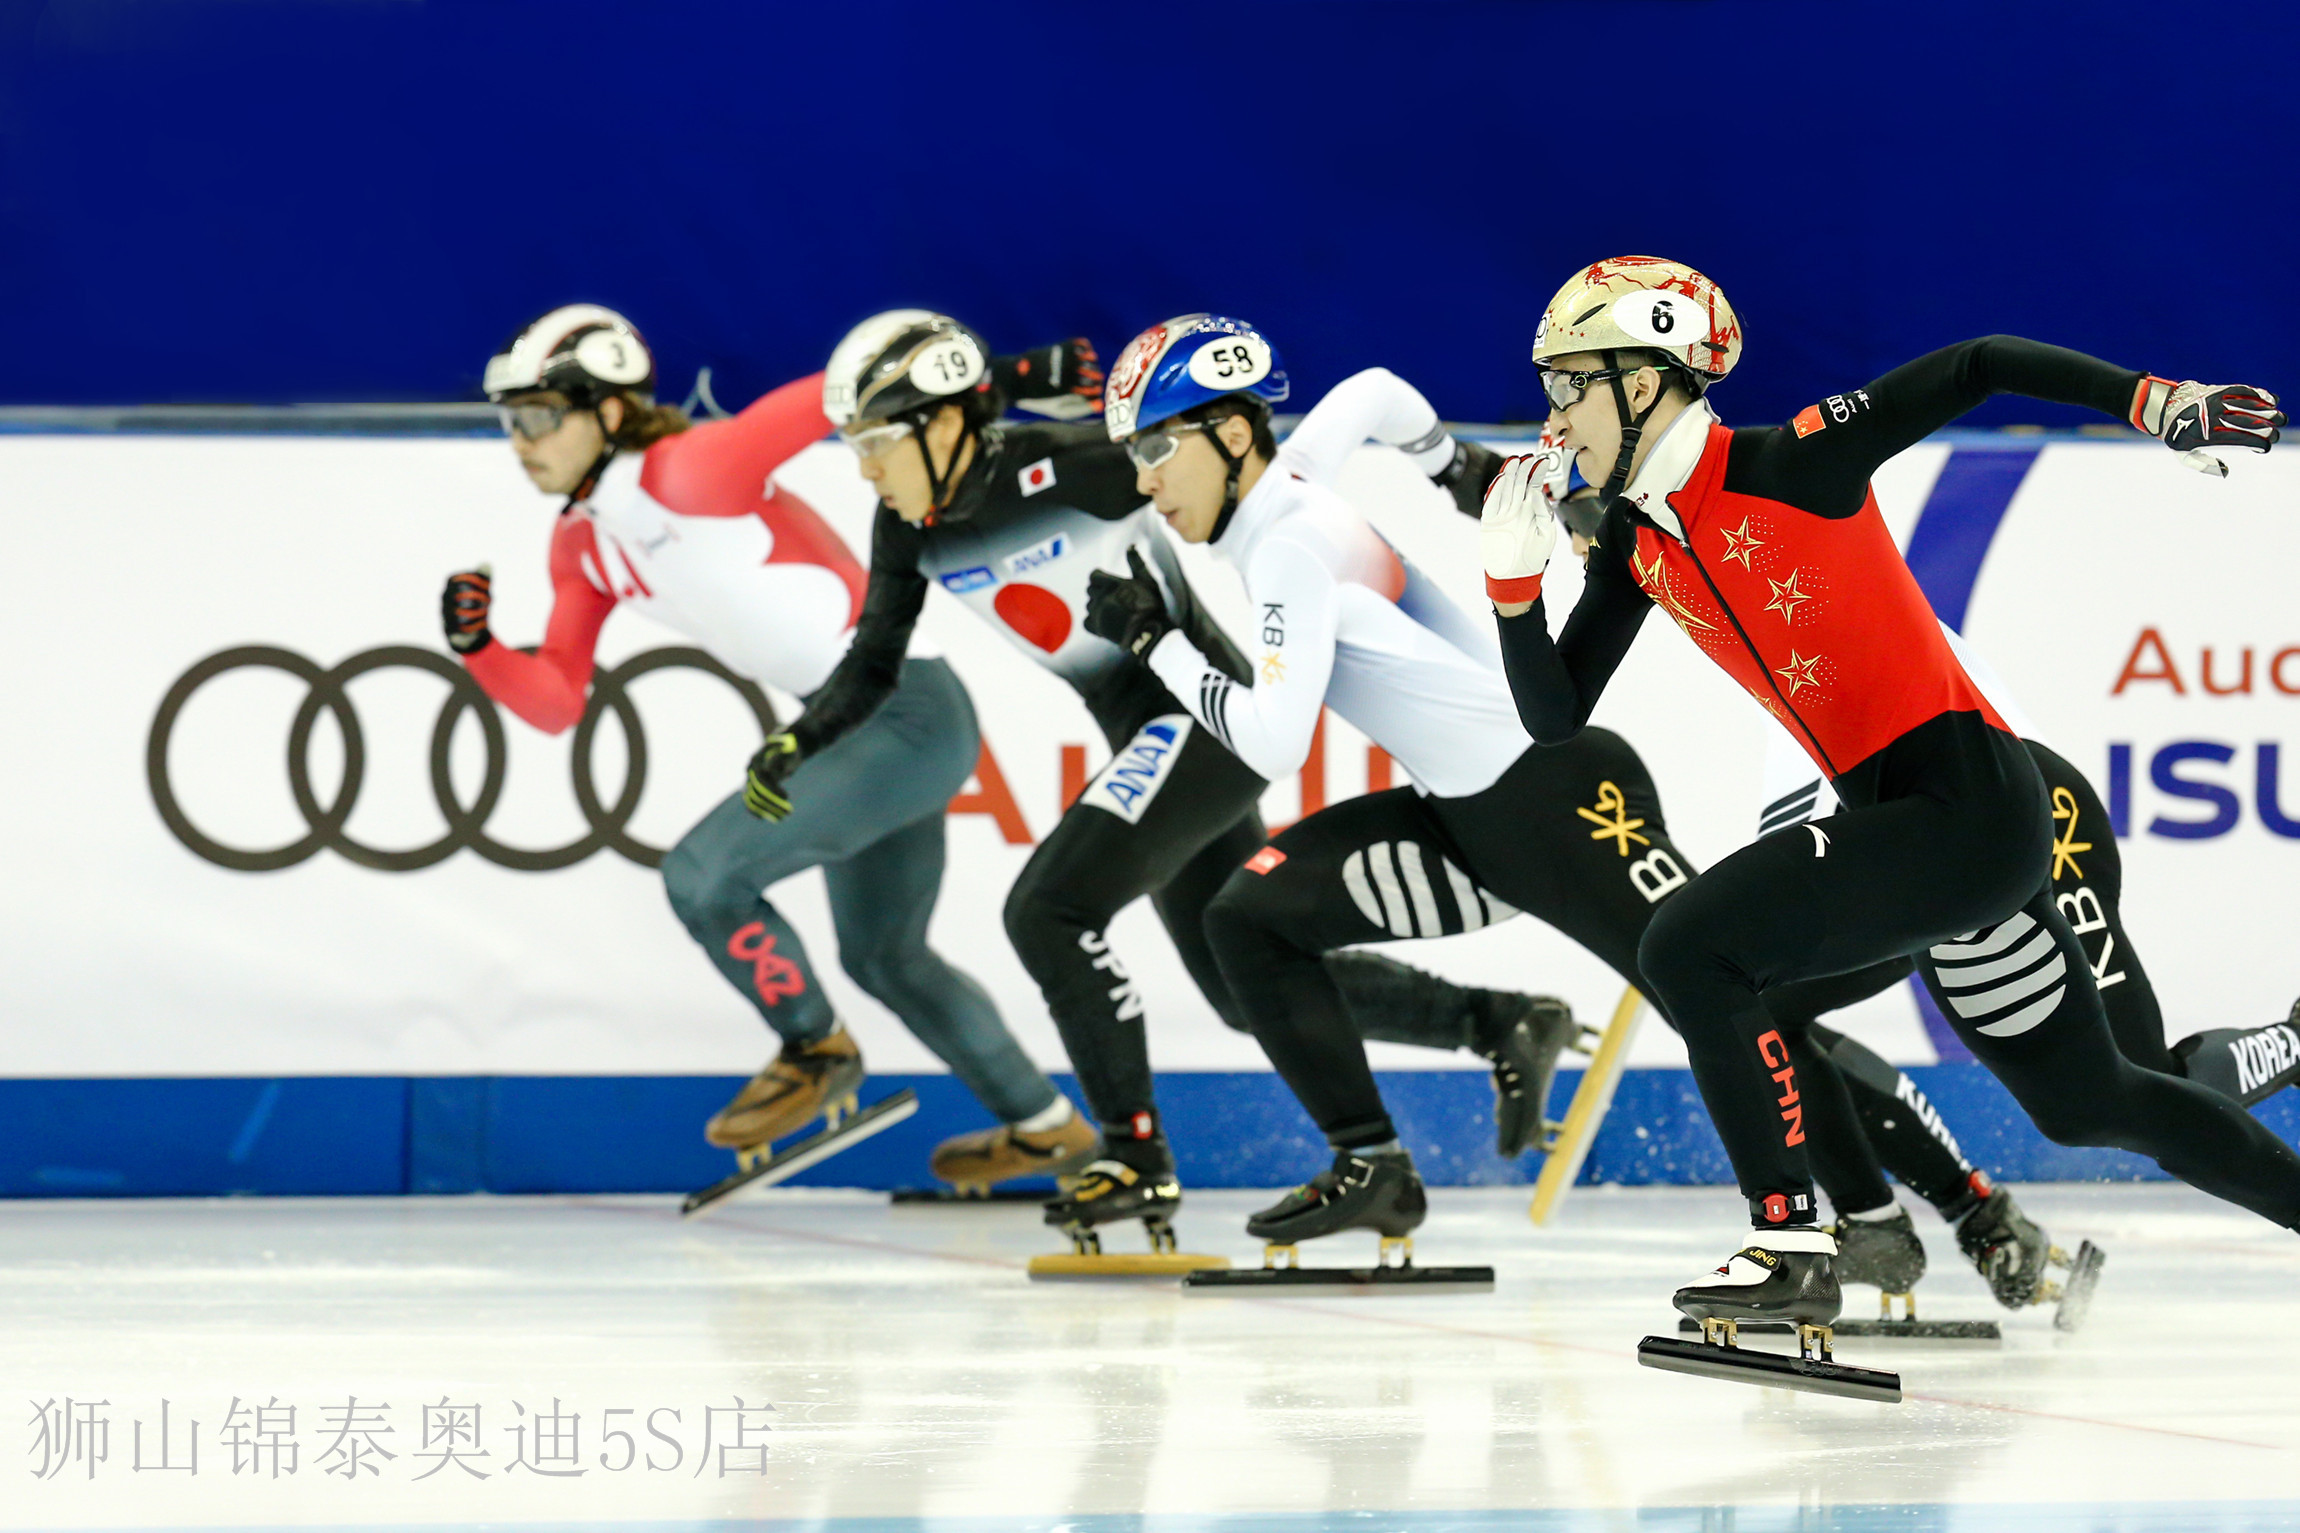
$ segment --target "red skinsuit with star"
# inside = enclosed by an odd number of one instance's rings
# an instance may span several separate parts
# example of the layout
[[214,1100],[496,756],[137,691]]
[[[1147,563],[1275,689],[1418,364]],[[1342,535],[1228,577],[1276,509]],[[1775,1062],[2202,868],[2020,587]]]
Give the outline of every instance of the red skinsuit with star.
[[1880,515],[1869,480],[1877,466],[1999,391],[2128,414],[2144,375],[2052,346],[1993,336],[1932,353],[1859,390],[1822,401],[1785,426],[1728,430],[1698,401],[1664,430],[1598,531],[1583,596],[1553,646],[1539,604],[1526,616],[1502,620],[1503,647],[1523,719],[1539,740],[1565,739],[1582,725],[1651,606],[1665,610],[1702,650],[1786,726],[1829,778],[1842,780],[1915,728],[1946,713],[1972,715],[1998,731],[2008,727],[1961,668]]
[[[1994,728],[2009,728],[1952,654],[1927,599],[1901,557],[1870,490],[1855,515],[1837,520],[1808,514],[1765,496],[1725,488],[1732,431],[1712,421],[1703,436],[1701,453],[1683,488],[1667,496],[1684,534],[1683,541],[1650,525],[1637,525],[1630,567],[1636,582],[1704,651],[1786,727],[1825,773],[1834,778],[1924,721],[1948,711],[1980,712]],[[1891,685],[1862,685],[1863,679],[1889,677]]]
[[538,729],[557,734],[582,717],[601,627],[617,605],[633,607],[689,637],[734,672],[801,697],[822,686],[851,644],[867,576],[851,551],[811,507],[773,481],[782,464],[828,433],[819,374],[777,388],[731,419],[708,422],[612,460],[587,498],[566,508],[555,529],[548,558],[555,600],[544,642],[533,656],[497,642],[466,658],[469,670],[491,697]]

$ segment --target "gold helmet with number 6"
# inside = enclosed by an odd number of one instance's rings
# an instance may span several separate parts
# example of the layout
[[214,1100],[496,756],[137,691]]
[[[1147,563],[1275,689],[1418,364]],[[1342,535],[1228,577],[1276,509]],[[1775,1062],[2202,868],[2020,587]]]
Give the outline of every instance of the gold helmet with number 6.
[[1681,263],[1645,256],[1627,256],[1596,262],[1569,279],[1547,306],[1535,338],[1531,359],[1539,365],[1569,354],[1633,350],[1659,353],[1687,375],[1696,395],[1732,370],[1742,350],[1742,327],[1720,289],[1701,273]]

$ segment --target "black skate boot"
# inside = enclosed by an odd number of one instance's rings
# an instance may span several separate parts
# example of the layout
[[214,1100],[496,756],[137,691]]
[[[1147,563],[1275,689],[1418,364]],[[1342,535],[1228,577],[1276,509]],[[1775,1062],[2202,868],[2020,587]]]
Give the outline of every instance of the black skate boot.
[[[1676,1291],[1674,1305],[1702,1329],[1701,1343],[1649,1335],[1639,1345],[1639,1359],[1643,1365],[1722,1379],[1895,1403],[1901,1399],[1899,1376],[1835,1363],[1832,1349],[1833,1327],[1843,1299],[1833,1264],[1836,1244],[1827,1231],[1805,1227],[1753,1231],[1747,1244],[1709,1275]],[[1794,1326],[1800,1344],[1795,1358],[1739,1347],[1739,1328],[1744,1324]]]
[[[2105,1257],[2091,1242],[2083,1242],[2074,1258],[2049,1240],[2043,1231],[2023,1214],[2006,1189],[1992,1186],[1982,1200],[1955,1222],[1958,1244],[2003,1306],[2013,1309],[2056,1302],[2055,1327],[2069,1332],[2082,1325]],[[2050,1267],[2062,1268],[2066,1275],[2057,1280],[2047,1275]]]
[[[1070,1188],[1044,1205],[1044,1222],[1067,1233],[1074,1247],[1069,1255],[1032,1257],[1028,1270],[1032,1278],[1178,1275],[1207,1268],[1227,1268],[1227,1258],[1179,1253],[1171,1220],[1183,1198],[1169,1147],[1147,1112],[1131,1124],[1105,1125],[1103,1154],[1079,1170]],[[1140,1218],[1149,1237],[1148,1255],[1104,1254],[1101,1244],[1102,1227]]]
[[[1427,1194],[1408,1154],[1399,1148],[1373,1153],[1338,1149],[1330,1166],[1247,1220],[1247,1233],[1265,1241],[1264,1265],[1260,1270],[1193,1274],[1184,1280],[1185,1292],[1333,1288],[1357,1292],[1401,1290],[1491,1292],[1494,1274],[1490,1267],[1454,1268],[1417,1267],[1413,1262],[1411,1234],[1427,1217]],[[1378,1262],[1373,1268],[1305,1268],[1300,1265],[1298,1243],[1353,1229],[1372,1229],[1380,1239]]]
[[1836,1242],[1835,1274],[1840,1285],[1857,1283],[1880,1288],[1881,1320],[1893,1321],[1893,1300],[1898,1296],[1905,1308],[1905,1319],[1915,1319],[1914,1286],[1926,1271],[1927,1255],[1907,1210],[1896,1208],[1891,1216],[1881,1219],[1842,1218],[1824,1229]]
[[1559,1056],[1569,1047],[1593,1051],[1601,1035],[1577,1022],[1569,1005],[1559,998],[1489,991],[1478,1028],[1475,1051],[1492,1064],[1498,1154],[1511,1160],[1536,1147],[1547,1152],[1560,1125],[1546,1118],[1546,1107]]
[[1374,1229],[1380,1235],[1385,1259],[1393,1246],[1402,1244],[1410,1261],[1410,1235],[1427,1216],[1427,1196],[1410,1157],[1402,1151],[1369,1156],[1343,1149],[1328,1168],[1247,1220],[1247,1233],[1288,1251],[1300,1242],[1356,1228]]

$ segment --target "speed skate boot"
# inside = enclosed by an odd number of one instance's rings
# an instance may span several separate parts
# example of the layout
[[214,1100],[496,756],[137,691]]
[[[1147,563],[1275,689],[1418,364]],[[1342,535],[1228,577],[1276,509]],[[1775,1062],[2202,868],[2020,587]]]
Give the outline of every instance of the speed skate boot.
[[[739,1167],[733,1174],[684,1198],[680,1213],[688,1217],[714,1209],[738,1195],[770,1188],[908,1119],[919,1109],[915,1092],[906,1087],[858,1111],[858,1092],[865,1074],[858,1048],[842,1027],[812,1044],[790,1043],[705,1126],[709,1142],[736,1151]],[[776,1149],[774,1144],[803,1128],[819,1114],[825,1122],[821,1130]]]
[[734,1150],[746,1169],[779,1139],[797,1131],[820,1114],[828,1128],[836,1129],[842,1113],[854,1112],[865,1071],[858,1047],[841,1024],[825,1037],[808,1044],[785,1042],[778,1055],[706,1123],[705,1136],[711,1144]]
[[[1063,1278],[1173,1276],[1229,1265],[1227,1258],[1179,1252],[1171,1219],[1183,1200],[1169,1145],[1155,1127],[1154,1115],[1144,1112],[1129,1124],[1105,1126],[1102,1153],[1083,1167],[1065,1192],[1044,1205],[1044,1222],[1068,1235],[1073,1246],[1070,1254],[1032,1257],[1027,1270],[1032,1278]],[[1100,1236],[1104,1226],[1140,1218],[1149,1237],[1150,1251],[1145,1255],[1103,1252]]]
[[1019,1178],[1049,1176],[1067,1189],[1068,1180],[1092,1160],[1102,1144],[1099,1135],[1084,1116],[1074,1115],[1064,1123],[1040,1133],[1026,1132],[1010,1124],[948,1139],[936,1147],[929,1162],[932,1175],[952,1185],[961,1196],[983,1197],[998,1183]]
[[1927,1268],[1927,1255],[1907,1210],[1896,1206],[1889,1216],[1882,1218],[1841,1218],[1824,1228],[1837,1245],[1833,1267],[1838,1283],[1872,1285],[1880,1288],[1881,1320],[1893,1321],[1893,1300],[1901,1299],[1907,1319],[1915,1319],[1914,1287]]
[[[1361,1291],[1389,1289],[1491,1291],[1492,1268],[1426,1268],[1413,1265],[1411,1233],[1428,1217],[1427,1194],[1408,1153],[1398,1147],[1376,1151],[1338,1149],[1330,1166],[1247,1220],[1246,1232],[1265,1241],[1264,1266],[1258,1271],[1199,1275],[1185,1281],[1185,1291],[1333,1287]],[[1377,1264],[1371,1268],[1302,1268],[1298,1243],[1354,1229],[1372,1230],[1379,1238]]]
[[[1976,1173],[1974,1205],[1954,1220],[1959,1247],[1980,1273],[1999,1302],[2008,1308],[2055,1303],[2055,1328],[2073,1332],[2083,1324],[2105,1255],[2087,1240],[2073,1257],[2049,1240],[2044,1231],[2022,1213],[2007,1189],[1991,1185]],[[2052,1268],[2062,1269],[2060,1278],[2049,1275]]]
[[[1701,1279],[1676,1291],[1673,1304],[1702,1330],[1700,1343],[1648,1335],[1638,1346],[1643,1365],[1726,1380],[1896,1403],[1901,1399],[1899,1376],[1837,1363],[1832,1355],[1833,1325],[1843,1304],[1834,1262],[1836,1243],[1827,1231],[1811,1226],[1755,1230],[1740,1251]],[[1795,1358],[1740,1347],[1738,1330],[1745,1323],[1794,1326],[1799,1344]]]
[[1534,1148],[1547,1150],[1560,1125],[1546,1118],[1546,1107],[1559,1056],[1569,1047],[1593,1051],[1601,1035],[1577,1022],[1568,1003],[1554,997],[1490,991],[1478,1027],[1475,1051],[1491,1064],[1498,1155],[1511,1160]]

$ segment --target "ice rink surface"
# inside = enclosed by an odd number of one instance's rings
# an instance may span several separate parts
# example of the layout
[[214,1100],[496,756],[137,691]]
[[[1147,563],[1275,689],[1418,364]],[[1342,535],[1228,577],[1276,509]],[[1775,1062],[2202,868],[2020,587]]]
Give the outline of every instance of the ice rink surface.
[[[1395,1533],[1511,1529],[2194,1529],[2300,1527],[2300,1249],[2291,1236],[2177,1186],[2022,1187],[2021,1201],[2065,1245],[2094,1239],[2109,1259],[2088,1326],[2062,1336],[2044,1311],[1999,1312],[1929,1211],[1917,1213],[1935,1263],[1920,1292],[1928,1317],[2003,1317],[2002,1347],[1846,1341],[1839,1358],[1901,1370],[1910,1398],[1887,1407],[1703,1381],[1636,1367],[1636,1338],[1669,1327],[1668,1291],[1732,1249],[1738,1206],[1723,1189],[1581,1189],[1549,1232],[1528,1224],[1522,1189],[1437,1189],[1420,1259],[1496,1265],[1493,1294],[1316,1300],[1184,1297],[1171,1283],[1032,1284],[1022,1263],[1056,1244],[1031,1205],[892,1207],[879,1195],[783,1192],[684,1224],[668,1198],[425,1199],[15,1203],[0,1210],[0,1369],[17,1437],[0,1447],[0,1527],[561,1527],[1173,1533],[1239,1529]],[[1185,1247],[1259,1260],[1240,1223],[1266,1194],[1193,1192],[1179,1224]],[[1367,1259],[1372,1238],[1341,1237],[1310,1260]],[[1853,1290],[1847,1315],[1870,1314],[1874,1291]]]

